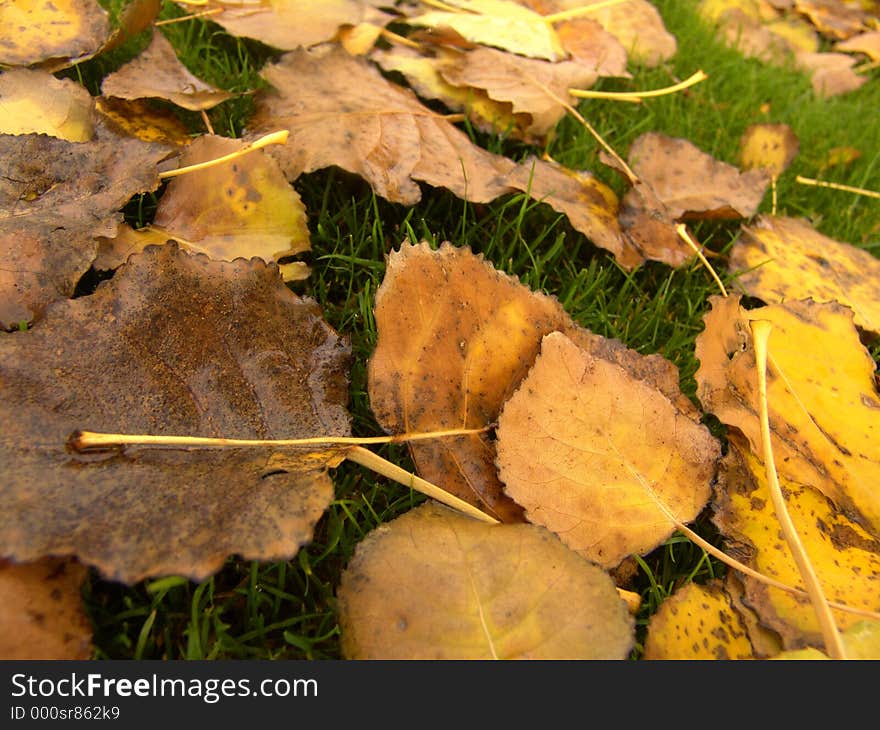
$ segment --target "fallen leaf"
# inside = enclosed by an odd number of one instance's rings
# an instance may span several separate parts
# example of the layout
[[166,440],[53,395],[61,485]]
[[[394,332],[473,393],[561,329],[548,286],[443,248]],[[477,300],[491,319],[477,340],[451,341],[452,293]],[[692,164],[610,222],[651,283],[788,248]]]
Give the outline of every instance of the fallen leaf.
[[88,59],[98,52],[109,36],[110,28],[109,16],[96,0],[31,0],[27,2],[12,2],[7,0],[0,5],[0,65],[11,66],[30,66],[39,65],[45,71],[54,72]]
[[510,190],[502,178],[515,165],[511,160],[489,153],[471,142],[465,134],[419,101],[413,92],[385,80],[374,65],[339,48],[327,47],[311,51],[300,50],[285,54],[279,62],[263,68],[262,75],[274,88],[274,92],[257,95],[257,110],[248,129],[253,136],[288,128],[291,135],[287,144],[270,149],[291,182],[301,174],[335,165],[366,179],[377,194],[390,201],[412,206],[422,198],[418,181],[447,188],[460,197],[476,202],[487,202]]
[[769,344],[768,404],[772,446],[780,478],[797,485],[806,485],[826,495],[843,513],[875,536],[880,535],[880,495],[874,487],[880,480],[880,403],[875,384],[876,365],[860,340],[851,309],[836,302],[821,303],[793,299],[751,310],[741,308],[739,294],[725,298],[711,297],[712,309],[704,318],[705,329],[696,339],[698,398],[706,411],[714,414],[724,424],[745,434],[752,452],[761,453],[757,375],[749,322],[762,319],[773,323]]
[[814,91],[816,95],[825,98],[854,91],[864,85],[869,77],[856,73],[853,69],[857,60],[852,56],[844,53],[828,52],[811,53],[801,52],[796,55],[796,62],[798,66],[809,74]]
[[149,98],[162,98],[187,110],[198,111],[209,109],[233,97],[230,93],[206,83],[191,73],[178,58],[172,45],[159,30],[154,30],[150,44],[136,57],[115,71],[105,76],[101,84],[101,91],[104,96],[130,100]]
[[866,251],[848,243],[836,241],[818,232],[804,219],[764,215],[758,218],[752,225],[744,227],[741,235],[730,250],[728,267],[745,293],[769,303],[780,303],[793,299],[812,299],[818,302],[836,301],[853,309],[855,326],[880,335],[880,299],[875,284],[880,278],[880,260]]
[[750,218],[756,212],[770,183],[770,174],[761,168],[742,172],[734,166],[716,159],[685,139],[672,137],[658,132],[648,132],[639,136],[630,147],[628,163],[643,185],[648,186],[665,206],[674,220]]
[[854,53],[861,53],[867,55],[872,61],[876,61],[880,60],[880,30],[875,30],[856,35],[835,44],[834,50],[841,52]]
[[0,614],[0,660],[86,660],[92,657],[92,625],[83,608],[81,591],[88,572],[84,566],[69,558],[47,557],[31,563],[16,564],[0,558],[0,605],[4,606]]
[[[862,621],[841,632],[841,639],[844,646],[847,660],[875,660],[880,659],[880,622],[874,621]],[[777,660],[816,660],[831,659],[828,655],[812,646],[804,649],[784,651],[770,658]]]
[[107,578],[131,584],[153,575],[184,575],[198,582],[219,569],[228,556],[238,554],[248,560],[286,560],[311,538],[314,526],[334,496],[327,469],[344,458],[338,448],[304,452],[239,448],[193,450],[131,447],[109,452],[75,454],[67,448],[68,438],[78,429],[115,433],[254,438],[286,438],[348,435],[350,426],[347,410],[349,345],[324,322],[314,301],[297,297],[284,285],[275,267],[255,259],[221,262],[186,254],[173,244],[149,248],[132,258],[90,296],[56,303],[30,331],[0,336],[0,386],[4,392],[0,416],[9,425],[0,437],[0,462],[7,477],[0,486],[0,541],[4,555],[23,562],[51,554],[72,554]]
[[[627,70],[627,51],[618,39],[603,28],[601,24],[587,17],[583,17],[554,23],[554,28],[559,41],[571,60],[576,61],[592,70],[601,77],[615,77],[628,78],[632,76]],[[543,15],[548,15],[555,11],[553,2],[547,3],[536,0],[529,0],[528,5]]]
[[[189,249],[203,252],[216,259],[232,260],[237,257],[249,258],[257,256],[268,262],[277,261],[311,249],[306,211],[299,195],[286,179],[277,162],[263,150],[256,150],[235,160],[188,173],[171,179],[158,204],[153,222],[149,228],[169,239],[178,240]],[[240,150],[244,145],[243,141],[214,135],[202,135],[188,146],[178,160],[181,167],[208,161]]]
[[5,173],[0,179],[0,241],[3,254],[0,275],[0,329],[10,329],[37,318],[49,302],[72,295],[77,282],[89,268],[96,255],[98,235],[112,236],[122,218],[121,209],[134,194],[156,190],[159,185],[157,164],[172,151],[166,147],[115,135],[99,124],[94,139],[79,144],[43,135],[0,135],[0,159],[4,160]]
[[168,109],[157,109],[150,105],[149,101],[144,99],[126,100],[113,97],[98,97],[94,99],[96,111],[103,117],[106,126],[120,136],[132,136],[147,142],[153,142],[175,148],[185,147],[193,140],[188,130],[181,120]]
[[[405,244],[388,256],[385,277],[376,294],[374,315],[378,333],[377,345],[368,363],[368,389],[371,407],[378,422],[389,433],[420,432],[457,428],[482,428],[494,424],[506,399],[516,390],[537,356],[543,336],[558,329],[595,354],[622,365],[638,377],[654,384],[682,409],[694,407],[678,390],[678,371],[660,355],[645,357],[625,348],[619,341],[602,338],[575,325],[556,299],[532,291],[469,250],[444,243],[436,252],[423,242],[418,245]],[[505,495],[497,476],[495,446],[487,436],[474,435],[409,443],[420,476],[506,522],[522,521],[522,508]]]
[[[825,598],[865,611],[880,611],[880,542],[833,507],[829,500],[811,486],[795,483],[779,477],[787,508],[804,549],[819,578]],[[764,465],[751,453],[748,443],[740,436],[732,433],[730,450],[723,460],[720,483],[714,506],[713,520],[724,539],[725,551],[759,572],[788,585],[802,585],[800,573],[779,533],[778,522],[767,484]],[[821,630],[813,607],[807,598],[775,588],[743,574],[744,600],[758,615],[761,623],[779,635],[783,650],[799,649],[809,646],[824,648]],[[832,609],[836,625],[843,630],[863,619],[860,614]]]
[[797,136],[787,124],[758,123],[747,126],[740,140],[740,167],[745,170],[760,168],[768,169],[773,177],[778,178],[789,166],[799,151],[799,141]]
[[808,17],[823,36],[841,40],[851,37],[866,29],[865,22],[868,16],[861,9],[837,0],[795,0],[794,5],[798,12]]
[[682,412],[654,386],[639,380],[620,366],[584,351],[560,331],[544,335],[540,354],[515,393],[505,402],[497,423],[498,472],[506,493],[525,509],[527,520],[556,532],[567,546],[607,569],[615,567],[627,556],[651,552],[676,530],[676,521],[683,524],[693,521],[707,504],[721,446],[691,411]]
[[819,35],[809,23],[799,16],[786,16],[764,24],[765,29],[782,38],[793,52],[801,51],[812,52],[818,52],[821,47],[821,40]]
[[415,508],[368,534],[358,545],[353,558],[344,571],[337,594],[343,655],[348,659],[491,659],[626,660],[634,644],[634,622],[608,574],[568,549],[549,532],[533,525],[487,525],[432,502]]
[[735,660],[753,659],[754,655],[745,624],[724,591],[722,582],[717,579],[707,584],[687,583],[662,602],[656,612],[649,617],[644,647],[643,659],[648,660]]
[[448,0],[445,4],[455,10],[430,11],[405,17],[405,23],[419,27],[434,28],[450,28],[470,42],[499,48],[519,55],[553,61],[565,59],[567,54],[551,24],[546,22],[541,15],[524,6],[508,0]]
[[73,142],[82,142],[90,140],[94,133],[93,111],[94,100],[85,88],[69,79],[58,79],[49,72],[24,68],[12,68],[0,74],[0,93],[4,114],[0,124],[0,134],[46,134]]

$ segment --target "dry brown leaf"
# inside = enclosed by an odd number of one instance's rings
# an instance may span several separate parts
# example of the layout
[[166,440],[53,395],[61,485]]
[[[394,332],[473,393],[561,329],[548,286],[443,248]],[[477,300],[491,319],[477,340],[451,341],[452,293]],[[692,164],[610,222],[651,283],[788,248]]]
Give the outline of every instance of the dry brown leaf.
[[112,236],[122,218],[121,209],[134,194],[155,190],[159,185],[157,164],[170,153],[170,148],[115,135],[99,125],[94,139],[88,142],[74,143],[43,135],[0,135],[0,156],[6,169],[0,181],[0,248],[3,252],[0,274],[0,328],[9,329],[34,320],[50,301],[72,295],[76,284],[96,256],[98,235]]
[[15,67],[0,74],[0,96],[2,100],[3,116],[0,122],[0,134],[46,134],[73,142],[82,142],[90,140],[94,133],[94,100],[85,88],[69,79],[59,79],[49,72]]
[[101,84],[101,91],[104,96],[131,100],[149,98],[162,98],[190,111],[199,111],[209,109],[231,98],[232,94],[208,84],[191,73],[178,58],[172,45],[159,30],[154,30],[150,44],[136,57],[105,77]]
[[192,141],[189,131],[180,119],[168,109],[158,109],[151,106],[148,100],[127,100],[111,97],[96,97],[95,102],[96,111],[102,116],[106,126],[120,136],[132,136],[147,142],[153,142],[175,148],[184,147]]
[[805,219],[763,215],[750,226],[744,227],[741,235],[731,248],[728,267],[745,292],[768,303],[779,303],[793,299],[812,299],[818,302],[836,301],[853,309],[855,326],[880,335],[880,299],[876,284],[880,279],[880,260],[866,251],[848,243],[836,241],[818,232]]
[[644,660],[741,660],[754,658],[745,623],[724,591],[722,582],[717,579],[707,584],[688,583],[663,601],[656,612],[649,618],[644,646]]
[[109,36],[110,28],[109,16],[96,0],[32,0],[28,2],[7,1],[0,3],[0,65],[13,66],[30,66],[37,65],[49,72],[57,71],[89,58],[98,52]]
[[880,29],[863,33],[853,36],[846,40],[838,42],[833,48],[837,51],[851,53],[861,53],[867,55],[872,61],[876,61],[880,60]]
[[[388,433],[419,432],[463,427],[480,428],[493,425],[506,399],[513,393],[535,359],[543,335],[556,330],[562,330],[593,353],[620,364],[642,379],[652,382],[681,408],[694,407],[678,390],[678,371],[659,355],[646,358],[624,347],[620,342],[602,338],[575,325],[556,299],[531,291],[472,252],[446,243],[434,252],[424,243],[417,245],[404,244],[389,255],[384,279],[376,294],[375,317],[378,333],[377,346],[368,364],[368,386],[371,406],[379,423]],[[420,475],[446,490],[505,521],[522,521],[522,509],[503,494],[495,466],[495,447],[488,437],[472,435],[429,442],[410,442],[410,449]]]
[[527,519],[558,534],[566,545],[603,567],[614,568],[627,556],[651,552],[675,531],[677,523],[693,522],[708,502],[721,446],[690,411],[682,412],[654,386],[639,380],[620,366],[584,351],[560,331],[544,335],[539,356],[515,393],[504,404],[497,425],[497,464],[505,492],[525,509]]
[[796,62],[798,66],[809,74],[814,91],[819,97],[829,97],[853,91],[864,85],[869,80],[867,76],[856,73],[853,68],[857,61],[853,56],[843,53],[827,52],[811,53],[801,52],[796,55]]
[[626,660],[634,644],[634,623],[608,574],[566,548],[553,534],[533,525],[488,525],[429,502],[376,529],[357,545],[356,553],[342,575],[338,596],[343,656],[349,659],[532,659]]
[[219,569],[229,555],[271,561],[290,559],[311,538],[313,527],[334,496],[327,469],[343,459],[338,449],[305,452],[240,448],[194,450],[130,447],[108,452],[78,454],[67,449],[68,439],[76,429],[116,433],[254,438],[286,438],[348,435],[350,427],[347,410],[349,346],[322,318],[316,302],[296,297],[283,283],[276,268],[256,259],[221,262],[186,254],[173,245],[151,247],[131,259],[90,296],[56,303],[30,331],[0,337],[0,419],[9,425],[0,436],[0,462],[7,477],[0,485],[0,542],[4,554],[20,562],[51,554],[72,554],[110,579],[132,584],[152,575],[183,575],[199,581]]
[[724,424],[745,434],[752,452],[762,453],[758,401],[757,374],[749,321],[764,319],[773,325],[769,346],[768,403],[772,446],[779,477],[795,484],[809,486],[827,496],[845,514],[875,536],[880,536],[880,495],[874,486],[880,482],[880,402],[875,383],[876,365],[860,340],[851,309],[836,302],[821,303],[793,299],[752,310],[742,309],[738,294],[726,298],[712,297],[712,310],[704,317],[705,329],[696,339],[698,397],[705,410],[716,415]]
[[[787,509],[806,553],[817,574],[826,599],[861,610],[877,612],[880,608],[880,542],[840,512],[818,490],[780,478]],[[730,440],[730,449],[724,460],[712,518],[724,539],[725,551],[750,567],[787,585],[801,585],[800,573],[779,533],[779,523],[770,495],[764,467],[750,451],[746,440],[734,432]],[[743,574],[744,600],[758,616],[761,624],[780,636],[783,651],[809,646],[824,648],[822,634],[814,608],[807,598],[779,590]],[[834,621],[841,631],[864,619],[860,614],[833,609]]]
[[795,0],[794,5],[797,11],[808,17],[822,35],[839,40],[844,40],[866,30],[867,13],[851,4],[844,3],[839,0]]
[[671,218],[676,220],[748,218],[755,214],[770,183],[770,175],[766,170],[757,169],[741,172],[734,166],[716,159],[685,139],[672,137],[658,132],[649,132],[638,136],[629,150],[628,163],[643,185],[647,186],[666,207]]
[[271,148],[291,182],[301,174],[335,165],[366,178],[377,194],[393,202],[413,205],[422,198],[417,181],[448,188],[460,197],[476,202],[486,202],[510,190],[502,178],[515,165],[511,160],[490,153],[473,144],[465,134],[419,101],[413,93],[384,79],[377,68],[361,57],[352,56],[340,48],[327,47],[310,51],[300,50],[285,54],[279,62],[265,67],[261,75],[274,87],[274,93],[258,95],[257,110],[248,131],[256,135],[288,128],[291,136],[287,144]]
[[768,169],[773,177],[779,177],[789,166],[799,151],[799,141],[791,127],[785,124],[757,123],[747,127],[740,140],[740,167],[746,170],[758,168]]
[[92,655],[92,625],[84,610],[81,592],[88,571],[84,566],[69,558],[47,557],[31,563],[16,564],[0,559],[0,604],[4,608],[0,613],[0,660],[87,660]]

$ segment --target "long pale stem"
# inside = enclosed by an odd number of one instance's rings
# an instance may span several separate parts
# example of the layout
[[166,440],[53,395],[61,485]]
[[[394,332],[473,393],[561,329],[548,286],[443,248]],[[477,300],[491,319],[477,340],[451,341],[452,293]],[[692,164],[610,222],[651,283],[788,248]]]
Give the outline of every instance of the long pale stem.
[[630,92],[606,92],[595,90],[568,89],[568,93],[574,97],[588,99],[606,99],[638,102],[645,98],[657,97],[674,93],[683,90],[707,79],[708,75],[699,69],[687,79],[674,85],[654,90]]
[[712,276],[717,284],[723,296],[727,297],[728,294],[724,285],[717,273],[707,260],[701,249],[692,238],[687,231],[686,225],[682,223],[676,224],[676,232],[694,251],[697,256]]
[[267,146],[274,144],[286,144],[289,134],[289,130],[281,130],[266,135],[236,151],[211,160],[159,173],[159,177],[163,179],[197,171],[228,162]]
[[796,181],[802,184],[814,186],[824,187],[836,190],[844,191],[880,199],[880,192],[860,188],[832,182],[824,181],[808,178],[798,175]]
[[758,376],[760,418],[764,461],[768,484],[777,519],[804,583],[821,628],[827,653],[832,659],[846,659],[846,652],[819,580],[802,544],[789,513],[778,481],[770,434],[766,379],[768,344],[772,324],[765,320],[754,320],[749,323],[752,330]]

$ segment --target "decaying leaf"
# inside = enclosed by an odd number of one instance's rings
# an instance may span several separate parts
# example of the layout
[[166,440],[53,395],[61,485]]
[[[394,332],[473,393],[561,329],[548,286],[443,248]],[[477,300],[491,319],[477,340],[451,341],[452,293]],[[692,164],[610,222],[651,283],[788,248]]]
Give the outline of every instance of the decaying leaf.
[[799,67],[809,73],[814,92],[821,97],[829,97],[853,91],[864,85],[869,80],[867,76],[856,73],[853,68],[856,64],[856,59],[849,54],[830,52],[807,53],[797,53],[797,63]]
[[0,604],[4,608],[0,613],[0,660],[87,660],[92,655],[92,626],[83,609],[81,590],[88,571],[83,565],[69,558],[47,557],[31,563],[16,564],[0,558]]
[[865,30],[868,14],[860,8],[856,7],[857,3],[848,3],[837,0],[795,0],[794,4],[797,11],[807,16],[823,35],[840,40],[849,38]]
[[28,331],[0,337],[0,418],[9,425],[0,437],[0,467],[7,477],[0,486],[0,542],[3,554],[22,563],[50,554],[72,554],[110,579],[131,583],[152,575],[184,575],[199,581],[218,569],[230,554],[258,560],[288,560],[311,538],[313,527],[334,495],[327,469],[343,459],[337,449],[269,454],[265,449],[185,450],[130,447],[109,453],[74,453],[67,448],[69,436],[78,429],[116,433],[267,438],[348,435],[347,390],[348,344],[322,320],[319,306],[290,292],[274,267],[256,259],[221,262],[183,253],[173,243],[136,254],[92,295],[51,305],[43,319]]
[[46,134],[73,142],[82,142],[90,140],[94,134],[93,99],[85,88],[69,79],[58,79],[49,72],[23,68],[9,69],[0,75],[0,101],[4,114],[0,122],[0,134]]
[[846,40],[838,42],[834,47],[836,51],[852,53],[861,53],[867,55],[872,61],[876,61],[880,60],[880,29],[859,34],[851,37]]
[[0,246],[3,255],[0,270],[0,329],[11,329],[20,323],[33,321],[50,301],[72,295],[77,281],[89,268],[96,255],[98,236],[112,236],[122,218],[121,209],[134,194],[156,190],[159,185],[157,164],[171,152],[169,148],[126,137],[119,137],[99,125],[94,139],[79,144],[43,135],[0,135],[0,157],[4,162],[4,173],[0,178]]
[[880,535],[880,494],[874,486],[880,482],[880,402],[875,383],[876,365],[860,340],[851,309],[836,302],[818,303],[811,300],[786,300],[786,304],[775,304],[751,310],[742,309],[738,294],[725,298],[711,297],[712,309],[704,318],[705,328],[696,341],[698,397],[705,410],[744,434],[753,453],[761,453],[757,374],[749,321],[763,319],[773,323],[769,344],[768,404],[772,446],[779,476],[792,484],[809,486],[828,497],[849,518],[876,537]]
[[[866,611],[880,611],[880,541],[835,509],[828,499],[811,486],[795,483],[780,477],[787,508],[809,560],[814,567],[827,599]],[[777,517],[771,500],[764,467],[751,452],[747,442],[740,436],[732,434],[730,450],[724,459],[713,518],[725,540],[726,551],[761,573],[789,585],[801,585],[800,575],[784,540],[780,537]],[[744,600],[757,614],[762,624],[778,634],[784,651],[809,646],[823,648],[822,636],[814,608],[805,596],[795,596],[743,575]],[[833,610],[834,620],[841,631],[862,620],[858,613]]]
[[[425,243],[416,245],[405,244],[389,255],[384,279],[375,297],[375,316],[379,339],[368,365],[368,385],[371,407],[379,423],[388,433],[421,432],[457,428],[483,428],[495,423],[505,401],[515,390],[535,360],[543,336],[558,329],[595,354],[622,365],[639,378],[652,382],[683,410],[691,403],[678,390],[678,371],[660,356],[642,357],[617,341],[605,339],[575,325],[556,299],[531,291],[467,249],[445,243],[435,252]],[[475,435],[409,443],[420,476],[505,521],[522,521],[522,508],[504,494],[495,468],[495,447],[488,437]]]
[[96,0],[31,0],[27,2],[6,0],[0,4],[0,65],[15,66],[31,66],[39,64],[46,71],[53,72],[87,59],[99,50],[110,34],[109,16]]
[[519,55],[551,61],[558,61],[566,58],[566,53],[552,25],[546,22],[541,15],[528,8],[511,0],[449,0],[444,4],[452,10],[433,10],[406,17],[406,22],[417,27],[436,28],[450,28],[470,42],[500,48]]
[[633,646],[634,622],[608,574],[568,549],[552,533],[533,525],[488,525],[434,503],[426,503],[376,529],[361,541],[344,573],[337,593],[343,655],[349,659],[626,659]]
[[528,520],[556,532],[566,545],[603,567],[613,568],[628,556],[652,551],[675,531],[677,525],[692,522],[708,503],[721,446],[691,411],[682,412],[654,386],[640,380],[618,365],[584,351],[559,331],[544,335],[539,356],[515,393],[505,403],[497,422],[497,466],[506,493],[525,509]]
[[755,169],[742,172],[734,166],[716,159],[685,139],[672,137],[658,132],[647,132],[636,139],[630,148],[628,162],[643,185],[647,185],[665,206],[674,220],[750,218],[756,212],[770,183],[770,174],[764,169]]
[[730,251],[729,268],[746,293],[770,303],[810,298],[818,302],[836,301],[853,309],[855,326],[880,335],[880,299],[876,285],[880,278],[880,260],[866,251],[848,243],[836,241],[818,232],[806,220],[780,216],[761,216],[752,225],[745,227]]
[[181,120],[168,109],[158,109],[150,105],[149,100],[142,99],[130,100],[102,96],[95,99],[95,109],[102,117],[106,126],[121,136],[132,136],[147,142],[153,142],[173,148],[179,148],[188,145],[192,140],[188,130]]
[[758,168],[768,169],[773,177],[778,178],[789,166],[799,151],[799,140],[791,128],[785,124],[758,123],[747,127],[740,140],[740,167],[746,170]]
[[101,92],[105,96],[131,100],[147,98],[162,98],[188,110],[197,111],[209,109],[231,98],[232,94],[208,84],[191,73],[178,58],[172,45],[159,30],[154,30],[150,43],[141,54],[104,78],[101,84]]
[[754,658],[746,627],[740,615],[733,607],[723,588],[722,582],[717,579],[707,584],[688,583],[666,599],[649,619],[644,648],[644,660],[738,660]]
[[[286,179],[276,161],[261,149],[239,158],[171,179],[159,202],[153,223],[136,233],[143,243],[139,248],[169,239],[176,240],[188,250],[207,253],[211,258],[227,260],[257,256],[268,262],[292,256],[311,249],[305,208],[298,194]],[[242,141],[213,135],[202,135],[188,146],[178,160],[181,167],[215,159],[239,150],[245,145]],[[133,235],[123,236],[118,264],[131,253]]]

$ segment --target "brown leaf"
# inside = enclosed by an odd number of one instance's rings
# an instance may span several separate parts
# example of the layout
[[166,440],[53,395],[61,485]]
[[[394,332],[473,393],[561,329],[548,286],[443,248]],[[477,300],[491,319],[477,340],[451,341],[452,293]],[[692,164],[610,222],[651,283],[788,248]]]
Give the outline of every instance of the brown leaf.
[[357,547],[353,558],[343,573],[338,593],[343,655],[349,659],[626,659],[633,645],[634,623],[608,574],[571,551],[544,529],[531,525],[488,525],[429,501],[371,532]]
[[73,142],[82,142],[90,140],[94,133],[94,100],[85,88],[69,79],[59,79],[49,72],[15,67],[0,74],[0,97],[3,107],[4,115],[0,125],[0,134],[46,134]]
[[4,606],[0,614],[0,660],[87,660],[92,654],[92,626],[83,609],[81,590],[87,575],[87,568],[70,558],[47,557],[31,563],[16,564],[0,559],[0,605]]
[[869,80],[867,76],[856,73],[853,69],[857,62],[855,58],[849,54],[832,52],[825,52],[813,53],[803,52],[796,55],[796,62],[798,66],[809,74],[814,91],[820,97],[830,97],[856,90],[865,84]]
[[110,30],[109,16],[96,0],[34,0],[30,2],[3,2],[0,6],[0,65],[13,66],[30,66],[38,64],[46,71],[55,72],[89,58],[98,52],[108,37]]
[[1,419],[10,425],[0,439],[0,460],[8,477],[0,486],[0,542],[3,554],[24,562],[49,554],[72,554],[110,579],[132,583],[151,575],[180,574],[199,581],[218,569],[232,553],[254,560],[289,560],[311,537],[313,528],[334,495],[327,469],[342,460],[335,449],[304,453],[246,448],[189,450],[130,447],[114,452],[75,454],[66,449],[67,438],[77,429],[118,433],[253,438],[286,438],[348,435],[350,427],[346,408],[349,347],[323,320],[315,302],[297,297],[283,283],[275,267],[255,259],[220,262],[186,254],[170,243],[134,256],[91,296],[56,303],[32,330],[0,337]]
[[682,523],[692,522],[707,504],[720,450],[719,444],[690,411],[682,412],[654,386],[639,380],[618,365],[584,351],[559,331],[544,336],[540,354],[515,393],[506,402],[497,421],[498,470],[506,493],[525,508],[528,520],[556,532],[566,545],[605,568],[613,568],[631,554],[643,555],[660,545]]
[[32,322],[52,300],[72,296],[76,284],[96,256],[98,235],[112,236],[122,218],[121,209],[134,194],[155,190],[160,185],[156,164],[170,153],[169,148],[113,134],[99,125],[94,139],[81,144],[42,135],[0,135],[0,157],[4,160],[5,172],[0,181],[0,240],[3,250],[0,277],[0,328],[10,329],[22,322]]
[[853,36],[846,40],[839,42],[834,46],[834,50],[842,52],[853,53],[861,53],[866,55],[873,61],[880,61],[880,30],[874,30]]
[[837,0],[795,0],[794,5],[797,11],[808,17],[822,35],[839,40],[847,39],[865,30],[868,14],[861,9]]
[[101,92],[105,96],[131,100],[147,98],[162,98],[190,111],[197,111],[209,109],[231,98],[232,94],[212,86],[195,76],[180,62],[172,45],[159,30],[154,30],[150,44],[141,54],[104,78],[101,84]]
[[631,145],[628,162],[637,176],[668,209],[670,216],[675,220],[748,218],[755,214],[770,183],[770,175],[766,170],[758,169],[741,172],[734,166],[718,160],[698,148],[686,139],[673,137],[657,132],[648,132],[637,138]]
[[105,125],[118,135],[135,137],[147,142],[153,142],[173,148],[182,148],[192,141],[188,130],[179,117],[172,113],[170,109],[159,109],[152,106],[148,100],[139,99],[130,101],[113,97],[96,97],[95,102],[96,111],[103,117]]
[[[371,407],[380,425],[390,433],[485,427],[494,423],[506,399],[513,393],[537,356],[543,335],[560,329],[595,354],[618,363],[653,383],[683,408],[694,407],[678,390],[678,371],[660,356],[641,357],[615,340],[607,340],[575,325],[556,299],[531,291],[466,248],[458,248],[446,243],[434,252],[424,243],[417,245],[404,244],[389,255],[384,279],[375,297],[375,316],[379,338],[368,364],[368,385]],[[409,443],[420,476],[505,521],[522,521],[522,509],[505,495],[496,473],[494,444],[487,437],[465,436]]]
[[816,231],[806,220],[766,215],[758,218],[753,225],[745,227],[730,251],[728,268],[746,293],[770,303],[779,303],[789,300],[810,298],[818,302],[836,301],[853,309],[855,326],[880,335],[880,301],[876,284],[880,279],[880,261],[867,251],[847,243],[834,240]]

